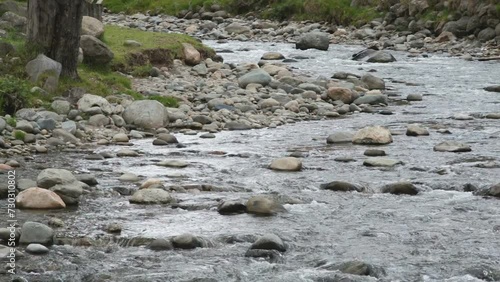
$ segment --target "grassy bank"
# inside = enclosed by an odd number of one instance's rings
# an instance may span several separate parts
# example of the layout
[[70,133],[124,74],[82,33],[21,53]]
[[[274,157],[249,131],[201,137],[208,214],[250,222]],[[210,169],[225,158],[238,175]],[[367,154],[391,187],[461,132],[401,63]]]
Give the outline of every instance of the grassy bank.
[[[20,108],[29,107],[48,106],[54,97],[63,95],[67,90],[76,87],[84,88],[89,93],[105,96],[117,93],[126,93],[137,99],[144,99],[142,95],[133,91],[130,78],[122,73],[138,76],[147,76],[153,66],[168,66],[175,59],[183,59],[182,43],[190,43],[201,52],[204,57],[210,57],[215,54],[214,51],[187,35],[146,32],[135,29],[129,29],[112,26],[106,26],[104,35],[102,39],[114,53],[115,57],[109,66],[96,66],[80,64],[78,70],[80,81],[61,78],[57,90],[51,94],[43,91],[30,91],[36,86],[43,86],[38,84],[29,82],[24,67],[28,62],[36,57],[39,52],[26,46],[24,36],[14,31],[9,31],[8,36],[2,40],[12,44],[17,49],[13,56],[4,59],[4,63],[0,64],[0,114],[13,113]],[[159,101],[168,106],[177,107],[177,100],[170,97],[147,97]],[[142,44],[141,46],[127,47],[122,44],[127,40],[134,40]],[[13,61],[12,57],[17,57]]]
[[339,24],[361,24],[380,16],[380,13],[375,11],[375,6],[369,7],[351,7],[351,0],[179,0],[175,1],[167,0],[105,0],[104,5],[113,12],[121,12],[132,13],[149,11],[152,13],[162,13],[175,15],[181,11],[187,9],[197,11],[201,6],[207,9],[212,5],[216,4],[234,14],[245,14],[251,12],[257,14],[262,17],[279,20],[286,20],[290,19],[299,20],[303,20],[326,21]]

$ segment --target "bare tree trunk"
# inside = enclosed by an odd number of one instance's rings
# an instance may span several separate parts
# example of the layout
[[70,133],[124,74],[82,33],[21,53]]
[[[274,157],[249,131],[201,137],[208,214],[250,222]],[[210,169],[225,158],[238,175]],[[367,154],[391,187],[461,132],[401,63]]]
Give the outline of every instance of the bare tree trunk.
[[88,1],[84,1],[84,10],[83,15],[85,16],[89,16],[97,19],[102,22],[102,15],[103,11],[102,0],[86,0]]
[[34,44],[43,48],[45,54],[49,57],[62,64],[62,70],[61,75],[75,79],[78,79],[77,67],[80,37],[83,13],[84,0],[29,0],[28,5],[28,44]]

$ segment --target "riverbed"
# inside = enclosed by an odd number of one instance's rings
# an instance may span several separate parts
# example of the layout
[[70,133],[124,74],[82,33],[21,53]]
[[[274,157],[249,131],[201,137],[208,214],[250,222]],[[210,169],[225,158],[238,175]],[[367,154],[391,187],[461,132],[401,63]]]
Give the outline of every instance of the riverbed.
[[[211,242],[212,247],[192,250],[154,252],[141,247],[111,247],[105,244],[97,247],[57,246],[45,257],[30,256],[19,263],[29,281],[337,281],[482,281],[467,275],[470,268],[479,269],[498,268],[500,260],[500,207],[498,199],[484,198],[463,190],[467,183],[481,189],[500,182],[500,167],[486,164],[500,164],[500,120],[483,118],[485,114],[500,112],[500,94],[483,91],[483,87],[497,83],[500,73],[498,62],[471,62],[441,54],[410,56],[406,53],[392,52],[399,61],[388,64],[375,64],[353,61],[349,58],[363,47],[334,45],[326,52],[314,50],[300,51],[287,44],[230,41],[222,44],[210,41],[205,43],[217,50],[231,50],[221,54],[227,63],[257,62],[266,51],[279,51],[287,58],[302,57],[289,65],[308,75],[329,77],[339,71],[363,74],[370,71],[386,80],[391,98],[389,109],[394,114],[361,113],[341,118],[301,122],[273,128],[244,131],[224,131],[216,134],[216,139],[202,139],[197,136],[175,134],[185,148],[152,146],[151,139],[132,140],[133,148],[142,152],[140,157],[94,161],[83,158],[87,153],[116,152],[124,146],[95,147],[86,151],[35,157],[34,163],[55,159],[56,164],[95,174],[100,184],[82,200],[78,209],[49,213],[65,220],[65,227],[57,231],[59,237],[107,236],[102,227],[115,222],[123,226],[121,237],[166,238],[185,233],[200,236]],[[171,193],[178,201],[175,207],[131,205],[127,197],[118,195],[113,189],[124,185],[116,179],[126,171],[148,178],[160,178],[170,185],[213,185],[215,191]],[[393,132],[394,143],[376,148],[385,150],[389,157],[404,163],[388,170],[363,166],[364,152],[370,146],[326,144],[326,136],[337,131],[353,132],[370,125],[386,126]],[[225,199],[244,200],[258,193],[270,193],[282,196],[288,212],[271,217],[258,217],[247,214],[225,216],[217,213],[217,202]],[[266,233],[273,233],[281,237],[289,247],[278,264],[243,256],[255,237]],[[317,266],[327,261],[332,264],[358,260],[384,268],[386,276],[379,279],[351,276],[349,280],[340,280],[338,272]],[[301,152],[304,169],[299,172],[277,172],[266,169],[273,159],[289,155],[294,152]],[[380,186],[405,179],[417,185],[420,193],[415,196],[380,194]],[[363,185],[369,193],[343,193],[318,189],[320,184],[340,180]],[[448,139],[469,144],[473,151],[466,153],[433,152],[435,145]],[[430,136],[412,137],[405,135],[406,125],[417,122],[430,129]],[[191,163],[186,169],[160,168],[155,163],[165,159],[181,159]],[[19,219],[46,220],[47,214],[19,211]],[[423,94],[423,101],[407,103],[405,97],[413,93]],[[454,119],[456,114],[469,114],[472,120]],[[337,162],[338,157],[351,158],[351,162]],[[438,133],[438,129],[448,129],[451,134]]]

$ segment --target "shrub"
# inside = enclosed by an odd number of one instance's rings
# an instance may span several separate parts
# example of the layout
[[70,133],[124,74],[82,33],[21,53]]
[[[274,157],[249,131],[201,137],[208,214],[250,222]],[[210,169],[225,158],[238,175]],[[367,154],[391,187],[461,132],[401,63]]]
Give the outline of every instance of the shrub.
[[15,130],[13,133],[14,138],[18,140],[22,140],[22,142],[25,138],[26,133],[24,131],[20,130]]
[[30,102],[31,96],[29,83],[23,79],[18,78],[13,76],[8,75],[6,76],[0,77],[0,114],[4,115],[7,114],[13,115],[17,111],[22,108],[30,106]]

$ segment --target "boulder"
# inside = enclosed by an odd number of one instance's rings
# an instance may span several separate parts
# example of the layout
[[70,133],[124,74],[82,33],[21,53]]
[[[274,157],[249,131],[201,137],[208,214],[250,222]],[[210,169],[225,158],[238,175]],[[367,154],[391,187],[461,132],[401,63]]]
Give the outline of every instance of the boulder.
[[379,126],[373,126],[371,127],[366,127],[358,131],[354,136],[351,142],[355,144],[372,145],[383,145],[388,144],[393,142],[391,132],[387,128]]
[[60,115],[66,115],[70,112],[71,108],[71,104],[67,101],[63,100],[56,100],[52,102],[51,107],[54,111],[55,112]]
[[32,254],[44,254],[49,252],[49,249],[43,245],[41,244],[37,244],[31,243],[33,244],[29,244],[26,248],[26,252]]
[[188,43],[182,43],[183,48],[184,60],[187,65],[194,66],[200,63],[202,58],[200,53],[195,47]]
[[16,203],[18,208],[31,209],[54,209],[65,208],[66,205],[59,195],[49,190],[35,187],[29,188],[19,193],[16,198]]
[[129,201],[130,203],[139,204],[168,204],[173,202],[173,198],[171,197],[169,193],[161,189],[154,188],[151,188],[147,189],[142,189],[135,192],[132,196]]
[[41,223],[28,221],[23,224],[21,231],[21,236],[19,240],[19,244],[29,245],[27,244],[35,243],[45,245],[52,245],[53,243],[54,231],[49,227]]
[[77,181],[76,177],[69,171],[64,169],[58,169],[50,168],[44,170],[38,175],[37,179],[37,183],[38,187],[44,188],[48,189],[56,185],[61,184],[69,184]]
[[489,27],[485,29],[484,29],[478,33],[477,37],[480,42],[485,42],[493,39],[497,36],[496,35],[495,29]]
[[399,194],[414,195],[418,194],[418,189],[410,182],[406,181],[402,181],[400,182],[388,184],[382,187],[382,190],[381,188],[382,193],[389,193],[399,195]]
[[[25,69],[29,76],[32,83],[38,83],[40,79],[44,79],[42,83],[45,89],[51,91],[55,89],[48,89],[53,86],[57,86],[60,75],[62,68],[62,64],[42,54],[39,54],[36,58],[32,60],[26,65]],[[49,88],[45,88],[46,83]]]
[[160,239],[156,239],[150,243],[146,248],[151,249],[149,250],[157,251],[172,250],[173,248],[172,242],[168,241],[170,240]]
[[347,143],[351,143],[353,138],[354,134],[349,132],[336,132],[332,134],[330,134],[327,138],[327,144],[332,144]]
[[113,113],[113,108],[111,104],[104,98],[103,97],[91,94],[84,94],[82,98],[79,99],[77,103],[78,109],[82,112],[88,112],[91,108],[95,107],[99,107],[103,113],[109,115]]
[[472,151],[471,147],[469,145],[455,141],[447,141],[439,143],[435,146],[434,147],[434,151],[443,152],[468,152]]
[[0,21],[6,22],[13,28],[20,30],[24,30],[25,27],[27,23],[28,22],[26,17],[22,16],[10,11],[7,11],[0,17]]
[[385,83],[383,80],[383,79],[376,77],[370,74],[366,74],[361,77],[361,80],[366,86],[369,90],[378,89],[385,89]]
[[258,196],[253,196],[247,201],[246,206],[247,213],[250,213],[258,215],[273,215],[277,213],[286,211],[286,209],[280,204],[270,197],[261,195],[256,195]]
[[284,55],[278,52],[265,52],[261,58],[263,60],[280,60],[285,59]]
[[261,69],[257,69],[257,70],[250,71],[250,72],[238,78],[238,83],[241,88],[246,88],[247,85],[252,83],[259,84],[265,86],[269,84],[271,82],[272,78],[267,72]]
[[348,104],[352,103],[357,95],[350,89],[342,87],[329,87],[328,90],[327,94],[329,99],[335,100],[339,100],[346,104]]
[[329,183],[323,184],[320,185],[320,188],[326,190],[339,191],[346,192],[351,191],[355,191],[359,192],[363,191],[363,187],[359,185],[343,181],[334,181]]
[[276,250],[281,252],[285,252],[286,251],[286,247],[281,238],[274,234],[265,234],[259,238],[251,245],[250,249],[257,249],[272,250]]
[[82,48],[84,56],[84,62],[92,64],[100,65],[104,65],[110,63],[114,57],[113,53],[107,46],[107,45],[95,37],[88,35],[82,35],[80,39],[80,47]]
[[407,126],[406,136],[427,136],[429,135],[429,131],[425,128],[422,127],[418,124],[411,124]]
[[246,205],[238,201],[228,201],[224,200],[219,203],[219,204],[217,208],[218,213],[224,215],[245,213],[246,211]]
[[285,158],[281,158],[273,160],[271,164],[269,166],[270,169],[280,171],[300,171],[302,168],[302,162],[300,159],[292,157],[283,157]]
[[230,34],[237,34],[250,33],[251,29],[250,28],[246,26],[242,26],[241,24],[236,23],[232,23],[225,27],[225,31]]
[[83,16],[82,22],[81,35],[88,35],[97,38],[101,37],[104,32],[104,25],[102,22],[95,18],[87,16]]
[[206,243],[198,237],[191,234],[181,234],[183,235],[174,236],[176,237],[172,238],[172,243],[175,248],[186,249],[194,249],[198,247],[205,247]]
[[296,49],[304,50],[309,49],[328,50],[330,42],[329,36],[327,33],[319,32],[310,32],[301,36],[296,44]]
[[385,51],[378,51],[373,54],[367,59],[367,62],[374,63],[386,63],[395,62],[396,60],[396,58],[391,54]]
[[8,1],[2,1],[2,3],[0,3],[0,15],[1,15],[9,11],[14,13],[23,17],[27,17],[27,8],[16,1],[6,0]]
[[365,95],[354,100],[353,103],[356,105],[360,105],[364,104],[375,105],[383,104],[387,105],[388,104],[387,97],[386,95],[380,94],[372,94],[368,95]]
[[129,142],[129,136],[128,138],[127,134],[123,133],[118,133],[113,136],[113,142],[124,143]]
[[138,100],[140,101],[135,101],[125,108],[125,110],[122,115],[127,124],[134,125],[138,127],[146,129],[159,128],[163,127],[167,125],[169,120],[167,111],[165,107],[159,102],[154,100]]

